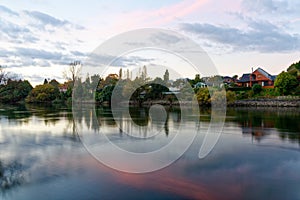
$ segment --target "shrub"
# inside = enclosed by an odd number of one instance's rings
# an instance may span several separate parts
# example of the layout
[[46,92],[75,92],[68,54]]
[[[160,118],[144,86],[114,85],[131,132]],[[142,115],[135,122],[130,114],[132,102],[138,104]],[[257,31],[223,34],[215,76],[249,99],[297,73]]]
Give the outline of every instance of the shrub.
[[227,103],[231,103],[235,102],[235,101],[237,97],[236,98],[236,93],[232,91],[227,91],[226,94]]
[[197,99],[200,105],[210,105],[211,101],[210,94],[208,88],[200,88],[196,94]]
[[258,84],[254,84],[252,87],[252,92],[253,90],[254,95],[259,94],[262,90],[262,86]]

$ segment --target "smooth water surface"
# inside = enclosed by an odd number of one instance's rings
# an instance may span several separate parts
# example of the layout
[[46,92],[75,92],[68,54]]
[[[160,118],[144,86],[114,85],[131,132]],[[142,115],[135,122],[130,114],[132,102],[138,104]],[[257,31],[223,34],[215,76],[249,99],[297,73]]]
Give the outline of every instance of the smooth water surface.
[[[110,108],[96,108],[96,118],[92,116],[92,111],[87,111],[77,118],[73,118],[72,110],[62,107],[36,106],[0,106],[0,199],[173,199],[300,199],[300,109],[266,108],[241,108],[229,109],[221,137],[212,152],[206,158],[199,160],[198,155],[210,118],[210,110],[202,110],[200,117],[192,116],[183,121],[180,119],[181,113],[179,109],[167,109],[167,121],[163,123],[149,117],[149,110],[143,109],[131,108],[131,116],[136,125],[145,126],[152,124],[157,133],[146,132],[128,122],[128,117],[121,117],[114,120]],[[100,163],[89,154],[81,142],[82,138],[76,133],[79,129],[82,134],[86,134],[85,140],[90,143],[95,142],[94,148],[103,148],[94,139],[100,132],[106,134],[108,138],[120,147],[136,153],[152,151],[165,145],[178,133],[178,127],[183,127],[181,134],[188,134],[197,130],[198,134],[193,144],[183,156],[170,166],[158,171],[144,174],[132,174],[119,172],[109,168]],[[122,124],[121,129],[116,124]]]

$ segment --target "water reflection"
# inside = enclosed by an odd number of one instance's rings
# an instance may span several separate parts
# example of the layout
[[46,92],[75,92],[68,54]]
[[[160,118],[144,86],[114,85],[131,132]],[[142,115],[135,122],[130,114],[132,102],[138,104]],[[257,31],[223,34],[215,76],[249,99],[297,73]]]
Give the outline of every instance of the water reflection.
[[[143,149],[147,148],[143,140],[135,140],[126,136],[125,131],[139,130],[128,119],[126,114],[114,119],[110,108],[98,107],[95,112],[90,107],[81,111],[75,121],[69,108],[59,107],[23,105],[21,106],[0,106],[0,199],[54,199],[59,197],[63,199],[81,199],[85,198],[94,199],[134,198],[153,199],[253,199],[295,199],[299,198],[298,188],[300,181],[298,170],[300,166],[299,140],[300,126],[299,122],[300,116],[299,109],[261,109],[237,108],[228,110],[223,135],[211,154],[203,160],[198,159],[197,154],[202,143],[203,135],[201,131],[190,149],[179,160],[169,167],[154,173],[139,175],[135,175],[120,173],[107,168],[93,160],[83,147],[75,130],[79,128],[98,134],[102,131],[109,134],[123,147],[134,151],[139,147]],[[161,123],[151,120],[148,108],[140,109],[130,108],[130,114],[135,124],[146,126],[152,123],[157,124],[163,133],[150,139],[162,143],[171,139],[181,123],[185,125],[185,134],[195,130],[195,122],[200,120],[201,130],[208,126],[211,113],[209,109],[201,110],[201,117],[190,114],[182,122],[182,110],[174,108],[167,108],[166,122]],[[140,132],[146,139],[150,132]],[[122,124],[120,129],[117,124]]]
[[242,128],[242,133],[246,135],[251,134],[255,140],[260,141],[268,136],[276,134],[283,140],[289,139],[292,142],[298,142],[300,145],[300,123],[298,123],[300,116],[300,109],[294,108],[276,108],[275,110],[272,108],[240,108],[236,109],[229,109],[227,115],[228,116],[227,121],[233,121],[238,123]]

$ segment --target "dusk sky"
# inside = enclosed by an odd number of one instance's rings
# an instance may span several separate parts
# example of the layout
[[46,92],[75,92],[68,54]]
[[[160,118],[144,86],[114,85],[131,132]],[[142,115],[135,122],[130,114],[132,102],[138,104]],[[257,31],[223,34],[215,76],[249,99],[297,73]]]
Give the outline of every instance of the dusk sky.
[[208,53],[221,75],[241,75],[248,72],[253,68],[261,67],[272,74],[277,74],[286,69],[291,64],[300,60],[300,1],[290,0],[201,0],[195,1],[191,0],[181,1],[174,0],[152,1],[117,0],[113,1],[87,0],[83,1],[59,0],[33,0],[21,1],[1,0],[0,5],[0,65],[7,67],[6,70],[17,74],[35,84],[42,83],[45,78],[56,79],[63,82],[62,72],[71,61],[82,60],[106,39],[123,32],[139,28],[162,28],[176,31],[194,40]]

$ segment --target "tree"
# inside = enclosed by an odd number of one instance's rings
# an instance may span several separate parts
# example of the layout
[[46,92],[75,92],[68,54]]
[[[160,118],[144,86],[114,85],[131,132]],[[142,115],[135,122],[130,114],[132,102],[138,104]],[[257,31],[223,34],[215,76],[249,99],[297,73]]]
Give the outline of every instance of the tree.
[[0,84],[3,84],[5,82],[6,78],[6,74],[2,66],[0,64]]
[[148,75],[147,72],[147,68],[144,64],[141,76],[142,80],[146,80]]
[[122,72],[123,74],[122,69],[123,68],[120,68],[119,73],[119,78],[121,81],[122,77]]
[[126,71],[126,79],[131,79],[130,74],[130,72],[128,68]]
[[53,79],[48,83],[51,85],[55,87],[58,87],[60,83],[56,80],[54,79]]
[[210,94],[208,88],[200,88],[197,93],[196,96],[197,99],[199,103],[199,105],[210,105],[211,101],[211,100]]
[[44,83],[42,84],[48,84],[48,80],[46,79],[44,79]]
[[259,94],[262,90],[262,86],[258,84],[254,84],[252,87],[252,90],[254,94]]
[[52,85],[48,84],[43,84],[45,85],[39,85],[37,86],[33,89],[31,91],[27,97],[26,100],[26,102],[31,103],[38,103],[47,102],[51,102],[57,98],[58,96],[59,98],[59,92],[58,88],[57,88]]
[[0,102],[5,103],[15,103],[24,100],[32,89],[32,87],[28,81],[26,79],[25,81],[19,80],[18,81],[9,79],[7,82],[7,84],[5,85],[0,86]]
[[63,74],[64,78],[68,80],[73,82],[73,86],[74,85],[76,78],[77,76],[78,78],[82,65],[80,61],[74,61],[69,64],[69,68],[65,70],[64,70]]
[[288,67],[287,72],[288,72],[296,76],[300,76],[300,61],[296,63],[294,63]]
[[277,87],[281,95],[285,95],[292,94],[293,89],[297,87],[298,83],[296,77],[291,74],[287,72],[282,72],[276,77],[274,85],[276,89]]
[[168,83],[169,79],[169,75],[168,68],[165,72],[164,76],[163,77],[164,82],[167,83]]
[[200,75],[201,74],[197,74],[195,75],[194,84],[195,84],[199,82],[201,82]]

